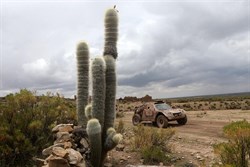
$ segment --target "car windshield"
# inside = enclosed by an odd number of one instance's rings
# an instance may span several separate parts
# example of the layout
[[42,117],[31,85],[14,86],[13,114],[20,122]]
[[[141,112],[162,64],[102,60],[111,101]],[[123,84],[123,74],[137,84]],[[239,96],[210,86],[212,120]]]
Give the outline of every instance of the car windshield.
[[159,103],[161,104],[155,104],[155,107],[159,110],[167,110],[172,109],[168,104],[164,103]]

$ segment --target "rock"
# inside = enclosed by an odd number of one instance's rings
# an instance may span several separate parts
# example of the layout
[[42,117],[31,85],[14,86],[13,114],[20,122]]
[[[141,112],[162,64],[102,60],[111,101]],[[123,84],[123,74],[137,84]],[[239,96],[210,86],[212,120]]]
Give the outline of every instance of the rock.
[[123,157],[120,157],[121,162],[122,161],[126,161],[127,159],[126,158],[122,156]]
[[[55,139],[54,144],[54,145],[47,148],[43,150],[43,155],[47,155],[48,156],[45,160],[43,164],[39,165],[41,166],[44,165],[44,167],[68,167],[72,166],[77,167],[83,167],[90,166],[89,162],[84,160],[86,159],[90,159],[89,143],[87,139],[86,140],[87,137],[86,130],[81,127],[82,126],[72,128],[74,124],[60,124],[53,128],[53,134]],[[80,150],[78,151],[75,150]]]
[[57,132],[58,132],[60,128],[69,127],[71,127],[72,131],[73,129],[72,128],[73,124],[60,124],[56,126],[52,129],[52,132],[56,133]]
[[56,137],[57,138],[55,142],[54,141],[55,144],[69,141],[71,140],[69,132],[57,132]]
[[73,128],[70,126],[66,126],[62,127],[59,127],[59,132],[69,132],[69,133],[73,131]]
[[41,159],[36,157],[32,157],[32,160],[36,162],[36,165],[41,166],[45,164],[46,163],[44,159]]
[[80,141],[80,143],[84,148],[88,148],[89,146],[89,145],[88,141],[84,138],[83,137]]
[[86,129],[84,129],[80,126],[76,126],[76,128],[75,126],[72,132],[72,134],[74,134],[76,136],[83,137],[81,138],[86,137],[87,137]]
[[57,156],[60,157],[64,158],[68,153],[64,148],[58,147],[53,147],[52,152],[52,154]]
[[86,165],[85,161],[82,162],[76,165],[78,167],[86,167]]
[[53,158],[53,155],[49,155],[45,160],[45,163],[43,164],[47,164],[49,161],[52,156]]
[[60,157],[52,156],[48,161],[48,166],[51,167],[70,167],[66,159]]
[[62,143],[57,143],[59,144],[55,144],[47,148],[45,148],[42,152],[42,154],[47,156],[53,153],[52,152],[53,147],[62,147],[65,145]]
[[78,151],[82,154],[84,154],[87,150],[87,148],[80,148],[82,149],[77,148],[77,152]]
[[196,157],[199,161],[203,161],[204,160],[200,155],[196,155]]
[[118,144],[116,147],[116,151],[123,151],[125,147],[123,144]]
[[81,154],[77,151],[71,148],[69,148],[65,150],[69,153],[68,154],[67,158],[70,164],[77,164],[81,162],[83,158]]
[[65,150],[67,148],[71,148],[72,147],[72,143],[70,142],[65,142],[64,145]]
[[202,157],[200,155],[196,155],[196,158],[199,159]]
[[104,167],[112,167],[112,164],[110,163],[106,163],[105,162]]

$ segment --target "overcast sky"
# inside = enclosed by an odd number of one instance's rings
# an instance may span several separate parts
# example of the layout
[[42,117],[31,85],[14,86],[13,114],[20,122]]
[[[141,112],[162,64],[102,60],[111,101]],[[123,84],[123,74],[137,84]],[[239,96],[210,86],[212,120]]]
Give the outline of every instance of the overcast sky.
[[104,26],[103,19],[105,10],[116,5],[119,12],[119,33],[117,66],[118,76],[118,85],[117,98],[125,96],[136,96],[140,97],[149,94],[155,98],[227,93],[236,92],[250,92],[250,1],[231,0],[223,1],[187,1],[183,0],[175,1],[123,1],[119,2],[113,1],[78,1],[66,0],[62,1],[48,0],[31,1],[17,0],[1,0],[1,63],[0,96],[26,88],[43,93],[48,91],[61,93],[68,98],[76,94],[76,44],[81,40],[87,41],[89,45],[91,58],[102,54],[104,42]]

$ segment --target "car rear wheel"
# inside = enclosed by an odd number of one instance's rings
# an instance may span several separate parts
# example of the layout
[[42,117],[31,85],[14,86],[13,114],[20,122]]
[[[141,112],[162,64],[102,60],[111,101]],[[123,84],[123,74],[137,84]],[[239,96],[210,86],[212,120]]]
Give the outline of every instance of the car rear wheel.
[[181,125],[185,125],[187,122],[187,117],[185,115],[185,117],[177,120],[177,123]]
[[164,128],[168,126],[168,122],[167,118],[163,115],[159,115],[156,120],[156,123],[159,128]]
[[141,121],[141,116],[139,114],[135,114],[132,119],[132,122],[134,126],[137,126]]

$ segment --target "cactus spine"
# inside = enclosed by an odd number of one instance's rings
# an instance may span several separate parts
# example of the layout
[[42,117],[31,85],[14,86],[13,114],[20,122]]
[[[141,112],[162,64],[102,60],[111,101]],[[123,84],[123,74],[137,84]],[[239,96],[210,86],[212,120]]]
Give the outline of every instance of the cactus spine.
[[[77,110],[84,106],[85,107],[85,113],[86,117],[82,113],[81,117],[79,114],[78,122],[80,125],[84,125],[87,123],[82,123],[80,117],[88,118],[87,129],[87,133],[89,137],[91,153],[91,163],[93,167],[102,167],[108,151],[114,148],[119,142],[122,138],[121,134],[117,134],[114,128],[115,111],[116,91],[116,73],[115,60],[117,57],[117,49],[116,45],[118,36],[118,20],[117,11],[114,9],[110,9],[106,11],[105,20],[105,37],[104,54],[102,58],[95,58],[92,62],[91,66],[92,78],[92,101],[91,105],[86,106],[86,102],[86,100],[78,100],[79,103],[83,102]],[[79,72],[80,71],[88,69],[88,65],[86,65],[86,61],[81,60],[83,56],[78,56],[78,48],[77,53],[77,57],[81,57],[78,61],[82,65],[83,63],[84,68],[78,64],[78,85],[80,84],[79,80],[87,83],[84,84],[88,84],[88,79],[86,79],[86,75],[88,78],[88,74]],[[81,84],[78,89],[84,87],[85,91],[78,91],[78,96],[84,92],[84,97],[88,97],[85,95],[88,91],[88,87]],[[87,45],[85,43],[84,48],[86,54]],[[84,44],[79,44],[80,47]]]
[[89,53],[87,44],[84,42],[80,42],[77,47],[77,71],[78,80],[77,83],[77,113],[78,125],[80,125],[86,128],[86,124],[87,120],[84,113],[85,109],[85,107],[88,103],[88,93],[89,75]]

